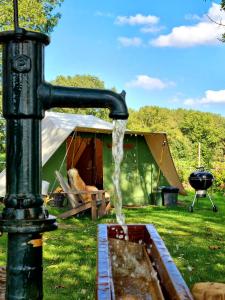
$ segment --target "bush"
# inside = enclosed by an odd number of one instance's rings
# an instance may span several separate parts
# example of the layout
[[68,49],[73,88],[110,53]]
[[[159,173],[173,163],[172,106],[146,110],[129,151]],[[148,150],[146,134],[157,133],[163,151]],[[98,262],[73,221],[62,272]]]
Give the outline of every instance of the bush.
[[212,171],[213,175],[215,178],[214,184],[214,188],[216,188],[216,190],[221,191],[225,190],[225,162],[214,162]]

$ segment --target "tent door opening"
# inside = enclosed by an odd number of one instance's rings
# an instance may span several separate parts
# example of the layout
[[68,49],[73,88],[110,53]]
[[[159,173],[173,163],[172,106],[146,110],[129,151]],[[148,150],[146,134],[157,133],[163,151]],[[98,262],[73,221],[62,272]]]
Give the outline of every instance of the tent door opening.
[[86,184],[95,186],[99,189],[103,189],[103,144],[101,140],[95,137],[89,138],[78,136],[74,137],[70,136],[67,139],[67,148],[68,152],[67,157],[67,171],[71,168],[75,168],[78,170],[79,174]]

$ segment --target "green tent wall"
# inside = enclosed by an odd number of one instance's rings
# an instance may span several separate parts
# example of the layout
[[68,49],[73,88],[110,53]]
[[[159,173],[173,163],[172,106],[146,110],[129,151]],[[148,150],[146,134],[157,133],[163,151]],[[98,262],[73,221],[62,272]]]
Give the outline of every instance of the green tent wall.
[[[158,186],[164,185],[168,185],[168,183],[160,171],[145,141],[144,136],[130,135],[126,134],[124,140],[124,158],[121,167],[121,188],[123,199],[123,205],[145,205],[150,204],[150,195],[156,190]],[[111,135],[104,135],[103,139],[104,143],[103,151],[104,153],[103,160],[104,158],[104,185],[111,191],[113,191],[112,177],[113,169],[113,163],[111,149],[109,146],[111,142]]]
[[[123,205],[145,205],[150,204],[150,196],[155,190],[156,192],[158,186],[168,185],[167,181],[160,170],[151,153],[143,135],[130,134],[126,133],[124,140],[124,158],[121,167],[121,188],[123,199]],[[101,140],[103,144],[103,188],[109,192],[113,201],[113,189],[112,178],[113,170],[112,147],[112,135],[108,133],[85,133],[79,132],[76,134],[84,138],[97,138]],[[65,156],[66,152],[66,140],[63,143],[44,166],[43,169],[43,180],[50,182],[50,191],[58,186],[58,182],[55,182],[55,175],[54,177],[55,170],[59,170],[61,165],[61,173],[66,179],[66,167],[67,161]]]

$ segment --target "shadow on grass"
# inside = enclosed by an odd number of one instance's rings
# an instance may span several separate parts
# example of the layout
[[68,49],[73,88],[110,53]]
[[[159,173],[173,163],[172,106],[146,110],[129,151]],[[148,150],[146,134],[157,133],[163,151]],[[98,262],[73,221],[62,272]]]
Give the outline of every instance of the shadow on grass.
[[[225,282],[225,253],[224,255],[225,243],[224,239],[225,233],[225,197],[218,195],[214,197],[216,204],[219,208],[218,212],[214,214],[208,201],[199,201],[193,213],[188,212],[187,208],[192,203],[192,196],[182,199],[184,205],[180,207],[171,207],[171,208],[151,206],[140,208],[125,209],[127,223],[141,223],[146,224],[150,223],[154,224],[165,243],[169,251],[185,280],[190,287],[196,282],[203,281],[210,281]],[[48,300],[95,299],[96,266],[97,246],[97,227],[98,223],[115,223],[115,215],[113,213],[95,222],[91,221],[90,216],[84,216],[80,218],[72,218],[68,220],[59,220],[59,229],[53,232],[45,233],[44,237],[44,299]],[[2,265],[5,265],[6,243],[6,234],[0,240],[0,260]],[[62,211],[55,208],[50,208],[51,214],[58,215]]]
[[92,221],[88,218],[82,218],[78,220],[74,219],[67,221],[63,221],[62,225],[54,234],[50,233],[46,234],[44,258],[44,262],[45,270],[44,274],[45,290],[45,299],[94,299],[95,289],[96,263],[96,247],[97,223]]

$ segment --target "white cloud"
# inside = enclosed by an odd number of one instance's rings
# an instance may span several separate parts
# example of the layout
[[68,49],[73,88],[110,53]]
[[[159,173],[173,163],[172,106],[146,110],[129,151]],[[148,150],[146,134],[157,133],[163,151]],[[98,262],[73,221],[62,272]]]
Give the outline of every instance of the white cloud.
[[[224,27],[217,24],[211,21],[210,18],[215,21],[219,23],[225,23],[225,13],[220,11],[220,4],[213,3],[209,10],[208,13],[200,17],[200,21],[196,24],[191,26],[184,26],[174,27],[170,33],[166,35],[161,35],[157,38],[150,41],[150,44],[157,47],[191,47],[201,45],[210,45],[217,44],[219,39],[224,31]],[[197,17],[195,15],[195,20]]]
[[201,103],[206,104],[218,104],[225,103],[225,90],[221,90],[215,91],[211,90],[207,90],[205,93],[205,97],[203,97],[200,101]]
[[223,31],[215,24],[205,23],[207,22],[202,22],[194,26],[182,26],[173,28],[171,33],[167,35],[162,35],[150,42],[153,46],[164,47],[189,47],[201,45],[214,44],[218,43],[218,39],[221,35]]
[[225,90],[220,90],[216,91],[212,90],[207,90],[202,98],[195,98],[197,99],[190,98],[185,100],[184,103],[185,105],[190,106],[194,106],[202,104],[225,104]]
[[185,16],[185,20],[192,21],[197,21],[195,20],[200,21],[203,19],[201,17],[195,14],[188,14],[186,15]]
[[145,75],[140,75],[136,76],[136,79],[126,83],[126,86],[132,88],[139,88],[149,90],[159,90],[164,89],[169,86],[174,85],[174,83],[170,82],[165,82],[157,78],[155,78]]
[[146,26],[148,27],[143,27],[141,28],[141,32],[146,33],[155,33],[160,31],[166,27],[162,26]]
[[126,37],[120,37],[119,36],[118,41],[123,47],[140,47],[142,44],[142,39],[141,39],[137,37],[130,38]]
[[120,25],[139,26],[141,26],[141,32],[146,33],[153,33],[161,31],[164,27],[158,25],[160,19],[157,16],[149,15],[136,14],[135,16],[118,16],[115,20],[115,24]]
[[97,11],[95,12],[95,16],[100,17],[112,18],[113,16],[113,14],[109,12]]
[[181,99],[183,96],[183,94],[178,92],[179,93],[175,93],[177,94],[172,98],[169,99],[169,103],[180,103]]
[[155,16],[149,15],[146,16],[141,14],[137,14],[134,16],[118,16],[115,21],[115,24],[120,25],[154,25],[158,23],[159,22],[159,18]]
[[196,103],[197,105],[197,103],[196,99],[189,98],[184,101],[184,105],[189,106],[194,106]]

